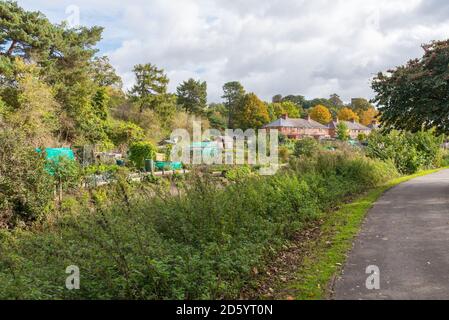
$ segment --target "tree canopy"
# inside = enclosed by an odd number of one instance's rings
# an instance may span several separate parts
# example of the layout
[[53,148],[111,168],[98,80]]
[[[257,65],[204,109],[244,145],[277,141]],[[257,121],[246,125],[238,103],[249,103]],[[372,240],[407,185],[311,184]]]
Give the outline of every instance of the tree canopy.
[[224,100],[224,105],[228,111],[228,122],[229,127],[233,127],[235,124],[235,119],[236,115],[239,111],[239,105],[240,107],[245,96],[245,90],[239,81],[228,82],[228,83],[224,84],[223,89],[224,93],[222,97]]
[[239,128],[244,130],[249,129],[257,129],[268,123],[270,120],[267,107],[265,103],[258,98],[254,93],[250,93],[245,95],[242,101],[242,106],[236,114],[235,119],[235,125]]
[[178,86],[177,91],[177,100],[178,104],[187,112],[198,115],[203,114],[207,107],[207,83],[205,82],[197,81],[193,79],[189,79],[188,81],[185,81]]
[[422,46],[424,54],[421,58],[412,60],[406,64],[376,75],[372,83],[372,87],[376,93],[374,101],[378,105],[383,128],[389,129],[393,128],[415,132],[425,129],[435,128],[438,133],[448,133],[449,127],[449,40],[435,41]]
[[326,124],[330,122],[332,119],[332,115],[327,107],[326,107],[322,105],[317,105],[311,109],[309,113],[309,116],[314,120],[322,124]]
[[345,107],[346,108],[342,108],[338,113],[338,116],[339,120],[347,121],[356,120],[354,121],[359,121],[359,117],[352,109]]

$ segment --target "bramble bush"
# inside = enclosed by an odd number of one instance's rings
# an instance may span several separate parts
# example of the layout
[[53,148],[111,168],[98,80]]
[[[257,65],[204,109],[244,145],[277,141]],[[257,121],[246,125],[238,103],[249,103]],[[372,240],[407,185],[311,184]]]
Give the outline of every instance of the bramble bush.
[[437,167],[441,166],[442,158],[442,153],[441,146],[443,142],[443,136],[438,137],[433,134],[433,132],[423,131],[416,133],[394,131],[388,134],[377,132],[373,132],[368,138],[367,142],[366,153],[369,157],[384,160],[392,160],[400,173],[407,174],[415,173],[421,169]]
[[[11,299],[203,299],[238,298],[241,288],[252,284],[254,267],[262,271],[266,261],[299,230],[345,199],[348,195],[357,194],[398,174],[393,165],[346,152],[319,152],[315,157],[296,159],[289,168],[269,177],[249,176],[224,185],[206,174],[189,176],[176,197],[168,185],[142,184],[132,185],[122,180],[103,191],[112,204],[94,209],[86,204],[78,214],[67,215],[58,220],[37,225],[32,231],[15,230],[11,232],[0,232],[0,298]],[[76,264],[81,270],[81,290],[65,290],[65,267]]]
[[39,154],[34,148],[28,147],[24,137],[10,130],[4,130],[0,132],[0,229],[3,227],[12,227],[20,223],[29,223],[36,220],[50,210],[53,198],[54,184],[54,180],[46,170],[46,161],[43,155]]
[[314,155],[319,149],[319,143],[316,139],[312,138],[305,138],[295,142],[294,149],[294,155],[297,157],[310,157]]

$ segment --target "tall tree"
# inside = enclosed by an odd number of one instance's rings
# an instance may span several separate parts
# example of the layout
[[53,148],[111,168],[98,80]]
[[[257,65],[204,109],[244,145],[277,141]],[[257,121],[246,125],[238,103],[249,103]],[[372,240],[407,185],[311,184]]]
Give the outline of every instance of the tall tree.
[[334,106],[338,108],[344,106],[344,104],[339,95],[335,93],[330,96],[329,100],[333,105]]
[[268,105],[268,111],[270,116],[270,120],[273,121],[280,118],[282,115],[286,114],[291,118],[300,118],[303,110],[294,103],[290,101],[284,101],[286,102],[276,103],[272,103]]
[[96,120],[91,104],[92,97],[96,91],[96,86],[91,77],[91,61],[97,51],[95,45],[101,38],[102,28],[98,27],[88,28],[84,27],[76,28],[69,28],[65,25],[53,25],[41,12],[29,12],[19,7],[16,2],[8,1],[1,1],[0,6],[0,72],[3,76],[0,82],[4,89],[14,89],[14,75],[17,71],[16,59],[22,59],[28,63],[36,64],[39,68],[39,79],[52,88],[56,100],[61,107],[65,125],[60,128],[65,131],[62,135],[69,141],[83,140],[84,128],[89,128]]
[[163,101],[166,97],[169,80],[164,71],[149,63],[144,65],[140,64],[135,66],[133,70],[136,78],[136,83],[129,92],[131,99],[138,104],[141,112],[145,109],[156,109],[157,105]]
[[189,79],[178,86],[177,91],[178,104],[189,113],[200,115],[203,114],[207,107],[207,82],[196,81],[193,79]]
[[222,130],[226,129],[228,124],[228,113],[226,107],[222,104],[211,103],[208,108],[207,111],[207,117],[209,121],[212,128]]
[[244,96],[242,103],[242,108],[237,111],[235,119],[235,124],[240,128],[244,130],[251,128],[252,129],[258,129],[269,122],[270,120],[267,107],[265,103],[258,98],[254,93],[249,93]]
[[61,38],[62,30],[51,24],[47,18],[40,12],[29,12],[18,6],[16,2],[10,1],[1,1],[0,6],[0,55],[7,57],[19,56],[27,59],[33,56],[47,54],[47,57],[59,49],[55,46],[60,44]]
[[103,56],[101,57],[95,57],[93,60],[91,65],[92,69],[92,74],[94,82],[98,85],[102,87],[109,87],[122,88],[123,85],[122,80],[117,74],[115,69],[111,64],[107,56]]
[[372,87],[376,93],[375,100],[379,108],[381,121],[384,128],[391,129],[409,130],[415,132],[425,129],[436,128],[438,133],[449,133],[449,67],[449,40],[437,41],[422,46],[424,50],[424,54],[421,58],[409,61],[407,64],[377,75],[372,82]]
[[38,68],[34,65],[26,65],[21,59],[17,59],[15,68],[17,72],[15,79],[17,82],[17,87],[12,90],[8,90],[8,107],[4,110],[3,115],[7,123],[10,127],[23,133],[29,144],[35,147],[39,147],[42,145],[51,145],[55,142],[53,137],[59,128],[58,117],[60,113],[60,107],[55,99],[52,89],[40,79]]
[[238,111],[240,105],[242,105],[242,101],[245,96],[245,90],[243,86],[238,81],[232,81],[234,82],[229,82],[224,85],[223,88],[224,93],[222,97],[224,100],[224,104],[227,109],[229,114],[228,119],[229,123],[228,125],[231,129],[234,125],[235,115]]
[[291,102],[295,104],[299,107],[302,108],[306,108],[306,100],[304,96],[300,95],[289,95],[287,96],[282,98],[282,102]]
[[100,87],[95,94],[92,99],[92,105],[94,113],[102,120],[107,120],[109,112],[108,108],[109,98],[105,87]]
[[272,103],[281,103],[283,98],[281,94],[278,94],[272,97]]
[[362,112],[367,110],[373,107],[373,106],[367,99],[363,98],[355,98],[351,99],[351,104],[350,106],[353,111],[359,114]]

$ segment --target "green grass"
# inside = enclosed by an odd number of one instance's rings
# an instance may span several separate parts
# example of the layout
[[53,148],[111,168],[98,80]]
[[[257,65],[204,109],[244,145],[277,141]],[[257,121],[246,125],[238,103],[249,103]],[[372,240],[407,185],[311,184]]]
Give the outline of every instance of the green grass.
[[305,258],[297,274],[295,282],[289,286],[295,293],[295,298],[299,300],[321,300],[329,297],[329,286],[335,276],[339,274],[346,259],[346,255],[351,248],[354,238],[358,234],[367,212],[384,192],[393,187],[414,178],[434,173],[443,169],[430,170],[423,171],[413,175],[400,177],[389,182],[370,191],[361,197],[356,199],[350,203],[344,205],[337,211],[328,215],[322,226],[322,235],[318,240],[312,241],[308,245],[309,253]]

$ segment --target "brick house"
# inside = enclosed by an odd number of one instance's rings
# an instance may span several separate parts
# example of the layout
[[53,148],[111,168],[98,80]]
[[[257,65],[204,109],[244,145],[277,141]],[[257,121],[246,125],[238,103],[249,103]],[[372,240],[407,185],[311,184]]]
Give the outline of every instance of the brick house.
[[337,135],[336,130],[339,123],[345,123],[348,128],[350,137],[355,140],[360,135],[358,134],[363,134],[368,135],[371,133],[372,129],[363,125],[359,123],[354,120],[348,121],[342,121],[337,118],[338,119],[334,120],[327,125],[329,131],[329,135],[334,139]]
[[298,119],[288,118],[288,115],[283,115],[281,118],[271,123],[264,126],[263,128],[268,130],[273,129],[278,129],[280,133],[286,136],[291,139],[300,139],[306,137],[312,137],[317,139],[324,138],[329,138],[329,128],[313,120],[309,117],[306,119]]

